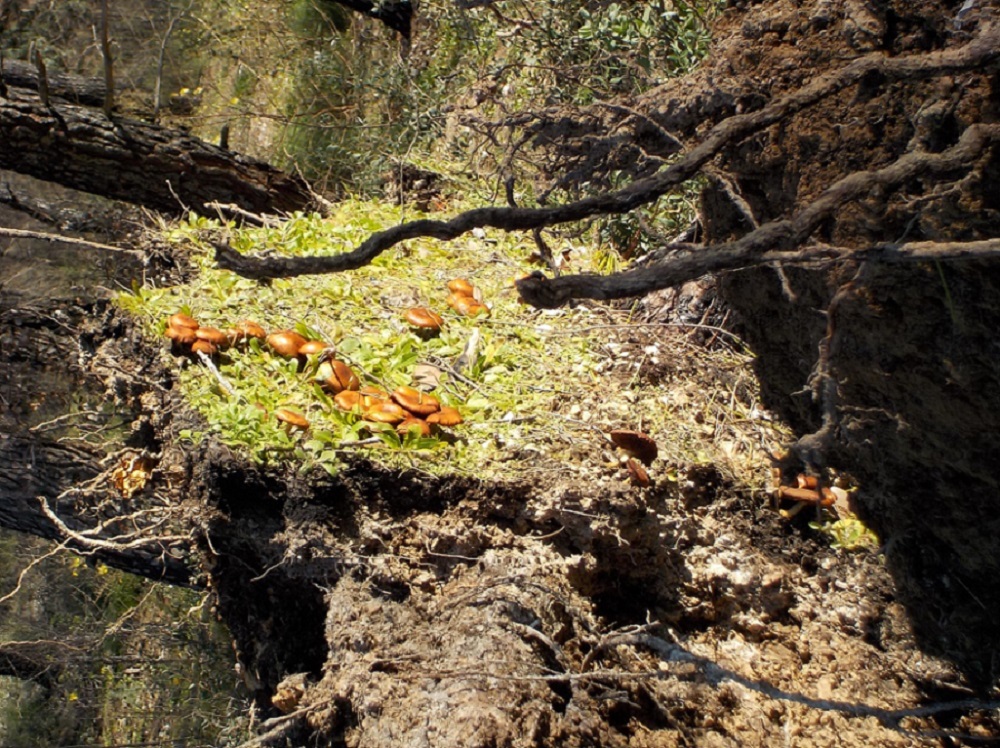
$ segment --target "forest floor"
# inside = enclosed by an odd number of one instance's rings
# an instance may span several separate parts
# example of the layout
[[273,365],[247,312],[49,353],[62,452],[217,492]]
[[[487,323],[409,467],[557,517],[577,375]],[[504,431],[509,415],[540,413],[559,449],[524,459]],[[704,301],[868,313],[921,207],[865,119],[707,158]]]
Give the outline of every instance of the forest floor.
[[[6,429],[44,417],[39,404],[71,405],[75,412],[102,411],[114,403],[133,424],[122,437],[157,459],[141,494],[181,506],[219,615],[232,632],[243,677],[271,740],[354,746],[756,746],[983,744],[1000,736],[997,717],[953,663],[920,649],[879,548],[834,549],[811,507],[786,520],[770,498],[771,453],[792,441],[791,432],[761,407],[750,354],[730,335],[701,329],[678,308],[586,306],[550,315],[519,308],[502,281],[531,268],[485,238],[461,249],[495,305],[490,321],[451,320],[461,336],[399,348],[399,311],[447,278],[433,250],[413,246],[390,264],[302,288],[281,280],[261,288],[215,275],[189,232],[171,247],[156,241],[145,271],[150,309],[136,317],[88,296],[93,277],[57,295],[37,294],[37,266],[14,251],[0,333]],[[261,353],[218,364],[221,375],[237,389],[231,404],[198,360],[173,355],[157,330],[165,313],[187,305],[207,324],[235,323],[251,296],[269,305],[271,330],[302,320],[287,305],[309,301],[307,325],[341,343],[341,311],[366,309],[382,327],[358,335],[357,355],[383,341],[397,363],[374,372],[394,384],[432,347],[440,371],[479,330],[498,367],[450,393],[467,407],[468,423],[425,451],[351,444],[345,421],[288,365]],[[718,78],[733,81],[726,62],[747,63],[738,81],[748,101],[762,88],[754,55],[788,56],[776,69],[799,76],[806,45],[780,42],[790,24],[809,25],[796,3],[774,3],[787,11],[789,24],[740,25],[720,58]],[[845,159],[891,140],[841,112],[861,102],[880,114],[901,98],[889,90],[875,98],[849,96],[807,116],[806,129],[854,121],[832,151]],[[605,435],[613,428],[641,428],[660,444],[647,487],[635,484]],[[321,436],[286,438],[279,451],[255,448],[262,436],[282,439],[276,427],[252,409],[266,398],[307,410]],[[767,358],[801,388],[815,345],[796,324],[784,324],[770,339],[799,338]],[[758,182],[770,189],[797,167],[819,185],[829,184],[828,162],[814,157],[808,138],[795,162],[783,148]],[[900,513],[928,517],[933,490],[924,504],[906,504]],[[297,233],[329,239],[306,223],[289,224]],[[878,25],[861,3],[848,3],[854,14]],[[268,396],[268,383],[301,386]],[[110,268],[107,272],[128,287],[133,276]],[[759,327],[777,327],[774,316],[747,321]],[[510,405],[518,392],[531,399],[531,408]],[[85,265],[71,252],[54,264]],[[877,371],[861,356],[855,372]],[[60,378],[71,359],[73,379]],[[527,369],[544,377],[525,383]]]

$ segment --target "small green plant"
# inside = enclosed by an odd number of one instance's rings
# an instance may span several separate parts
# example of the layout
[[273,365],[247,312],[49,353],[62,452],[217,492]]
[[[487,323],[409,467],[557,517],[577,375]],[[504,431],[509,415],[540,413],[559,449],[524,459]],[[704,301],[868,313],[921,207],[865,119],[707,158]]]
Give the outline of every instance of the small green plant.
[[879,544],[878,539],[874,532],[855,516],[850,515],[842,518],[810,523],[810,527],[829,537],[833,548],[848,551],[870,550],[877,548]]

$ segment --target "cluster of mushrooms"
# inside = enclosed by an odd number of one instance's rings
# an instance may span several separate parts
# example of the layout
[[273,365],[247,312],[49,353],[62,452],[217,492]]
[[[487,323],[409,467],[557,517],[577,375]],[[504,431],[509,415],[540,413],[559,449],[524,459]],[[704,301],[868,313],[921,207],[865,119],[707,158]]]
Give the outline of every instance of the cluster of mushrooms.
[[[490,316],[490,308],[482,302],[482,292],[468,280],[463,278],[452,279],[447,284],[449,294],[446,300],[446,304],[458,313],[468,317]],[[419,335],[426,337],[437,335],[444,323],[443,318],[435,312],[425,307],[415,307],[407,310],[404,316],[407,322]]]
[[[785,502],[792,502],[791,508],[779,508],[780,516],[789,520],[809,505],[828,509],[837,505],[846,505],[848,493],[838,485],[825,485],[815,476],[802,473],[796,474],[787,482],[780,465],[775,465],[772,469],[772,495],[779,505]],[[780,453],[773,456],[777,462],[784,459],[788,456]]]
[[[361,385],[361,380],[348,364],[336,358],[334,347],[322,340],[310,340],[292,330],[281,330],[268,335],[260,325],[250,321],[244,321],[224,332],[212,327],[202,327],[189,315],[178,313],[168,318],[165,335],[171,340],[177,353],[202,353],[210,357],[229,347],[243,347],[252,339],[257,339],[277,355],[298,361],[301,371],[311,356],[317,361],[314,379],[324,391],[334,395],[334,402],[339,409],[357,413],[363,421],[393,425],[401,436],[415,430],[422,436],[428,436],[437,428],[454,426],[464,422],[457,408],[443,405],[432,395],[412,387],[400,386],[390,393],[378,387]],[[288,408],[279,408],[273,414],[287,431],[309,429],[310,423],[304,416]],[[410,310],[405,317],[417,331],[426,329],[426,325],[418,325],[411,319],[412,313],[419,310]]]

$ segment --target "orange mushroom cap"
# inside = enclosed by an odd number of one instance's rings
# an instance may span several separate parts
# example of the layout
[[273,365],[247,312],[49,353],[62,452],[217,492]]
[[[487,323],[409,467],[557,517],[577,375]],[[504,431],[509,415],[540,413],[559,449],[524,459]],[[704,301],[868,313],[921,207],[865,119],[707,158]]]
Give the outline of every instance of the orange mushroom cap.
[[196,339],[191,345],[191,351],[194,353],[205,353],[206,355],[213,356],[218,352],[218,347],[210,341],[202,339]]
[[306,343],[306,338],[291,330],[284,330],[273,333],[266,338],[267,345],[276,353],[281,356],[288,358],[293,358],[297,356],[302,345]]
[[453,292],[446,298],[446,304],[457,312],[464,315],[471,306],[479,304],[472,296]]
[[332,348],[329,344],[321,340],[308,340],[299,348],[298,355],[312,355],[321,353]]
[[421,436],[429,436],[431,432],[431,426],[425,420],[414,417],[409,417],[397,424],[396,429],[400,436],[405,436],[412,427],[418,427]]
[[428,423],[435,424],[442,426],[452,426],[457,425],[463,422],[461,415],[456,408],[448,406],[442,406],[440,410],[429,415],[426,419]]
[[651,483],[648,473],[642,465],[634,458],[629,458],[626,464],[630,479],[633,484],[639,487],[648,487]]
[[276,419],[286,424],[291,428],[308,429],[309,425],[309,421],[303,416],[296,412],[286,408],[279,408],[274,413]]
[[176,328],[185,328],[196,329],[200,326],[197,321],[189,315],[179,312],[178,312],[168,318],[168,326]]
[[610,432],[609,436],[614,444],[647,465],[653,461],[658,454],[658,448],[656,443],[648,434],[632,430],[618,429]]
[[473,317],[484,314],[486,316],[490,316],[491,312],[488,306],[478,302],[477,302],[468,306],[465,312],[466,316]]
[[439,410],[441,406],[438,400],[431,395],[411,387],[402,386],[395,389],[391,395],[392,400],[411,413],[418,416],[427,416]]
[[383,423],[396,424],[406,419],[408,414],[398,404],[388,401],[378,401],[366,410],[363,417],[366,420]]
[[229,339],[226,334],[214,327],[199,327],[195,332],[196,337],[200,340],[206,341],[218,347],[224,347],[229,345]]
[[475,292],[475,286],[468,280],[464,278],[457,278],[447,282],[447,288],[454,293],[467,296],[473,296]]
[[326,390],[336,394],[344,390],[358,390],[360,386],[360,380],[347,364],[337,359],[330,359],[320,364],[316,374],[316,379],[320,381],[321,387]]
[[423,330],[438,331],[443,324],[443,319],[436,313],[424,307],[414,307],[406,311],[405,316],[406,321],[412,326]]
[[258,324],[248,320],[243,320],[233,327],[226,330],[231,345],[238,345],[248,342],[252,337],[262,341],[266,339],[266,331]]
[[196,329],[188,327],[180,327],[168,326],[165,332],[166,337],[180,345],[191,345],[197,340]]
[[350,411],[357,407],[362,405],[362,397],[361,392],[349,390],[343,390],[334,396],[334,401],[338,408],[346,411]]

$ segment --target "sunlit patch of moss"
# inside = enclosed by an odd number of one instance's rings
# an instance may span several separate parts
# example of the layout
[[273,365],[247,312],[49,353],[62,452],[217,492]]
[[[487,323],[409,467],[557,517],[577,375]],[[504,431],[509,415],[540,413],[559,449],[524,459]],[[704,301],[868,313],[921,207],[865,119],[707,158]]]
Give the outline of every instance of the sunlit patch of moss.
[[[444,243],[429,239],[413,240],[382,254],[369,265],[351,272],[276,280],[264,285],[216,268],[205,236],[226,232],[233,247],[245,252],[268,252],[285,256],[327,255],[351,250],[373,233],[415,216],[397,205],[353,200],[340,203],[331,216],[295,215],[279,226],[236,229],[197,217],[167,230],[164,236],[189,250],[200,271],[189,284],[171,288],[138,288],[119,297],[119,303],[142,320],[149,335],[162,336],[167,316],[183,308],[203,324],[225,329],[244,319],[253,319],[269,331],[291,328],[334,344],[338,357],[353,367],[363,382],[390,390],[411,383],[416,365],[429,364],[441,372],[435,396],[460,410],[466,422],[437,436],[397,435],[393,428],[364,423],[358,413],[340,411],[314,381],[315,360],[302,367],[253,342],[246,350],[231,350],[217,362],[219,377],[198,362],[173,359],[184,395],[205,419],[207,431],[259,462],[293,461],[306,469],[318,465],[334,473],[347,455],[362,453],[396,468],[417,466],[431,472],[464,472],[484,477],[494,470],[508,476],[584,464],[593,469],[613,469],[602,432],[613,427],[642,427],[659,438],[671,460],[695,462],[699,453],[715,457],[702,426],[689,424],[688,418],[704,418],[706,408],[733,410],[742,400],[726,392],[715,403],[690,408],[672,401],[638,374],[649,358],[641,349],[618,353],[613,341],[630,339],[628,314],[593,305],[554,311],[537,311],[519,303],[512,280],[535,269],[528,261],[535,249],[530,237],[491,231]],[[492,309],[489,317],[465,318],[445,306],[447,280],[458,277],[471,279]],[[402,314],[412,305],[433,308],[446,320],[440,335],[425,339],[410,329]],[[285,432],[270,416],[278,407],[295,410],[311,421],[308,432]],[[574,272],[595,270],[601,256],[585,247],[573,246],[570,258]],[[732,352],[721,355],[748,372],[748,357]],[[750,452],[756,449],[753,439],[739,437]],[[461,357],[470,358],[460,372],[455,368]],[[191,431],[183,435],[193,440],[204,435]],[[479,336],[471,358],[466,349]],[[720,425],[712,437],[729,432]],[[715,425],[725,417],[712,415]]]
[[878,536],[858,518],[852,515],[843,517],[810,523],[810,527],[827,536],[831,542],[831,547],[847,551],[873,550],[879,547]]

